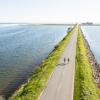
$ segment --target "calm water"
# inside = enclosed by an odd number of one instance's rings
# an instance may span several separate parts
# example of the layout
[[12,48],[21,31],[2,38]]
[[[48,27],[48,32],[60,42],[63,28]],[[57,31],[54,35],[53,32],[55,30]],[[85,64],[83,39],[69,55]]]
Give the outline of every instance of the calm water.
[[85,36],[88,41],[92,51],[93,51],[94,54],[99,64],[100,64],[100,26],[83,26],[82,29],[83,27],[83,31]]
[[20,84],[31,75],[37,65],[41,63],[41,61],[47,57],[50,52],[54,49],[54,46],[58,44],[63,38],[67,33],[66,32],[68,26],[55,26],[37,25],[0,25],[0,94],[4,94],[9,95],[12,91],[16,89],[19,84]]

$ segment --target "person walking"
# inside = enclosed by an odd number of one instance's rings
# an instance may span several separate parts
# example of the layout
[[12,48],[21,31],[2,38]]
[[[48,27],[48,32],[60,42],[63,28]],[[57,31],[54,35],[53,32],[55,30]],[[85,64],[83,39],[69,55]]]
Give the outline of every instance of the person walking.
[[64,58],[64,64],[66,62],[66,58]]
[[68,59],[68,64],[69,62],[69,57]]

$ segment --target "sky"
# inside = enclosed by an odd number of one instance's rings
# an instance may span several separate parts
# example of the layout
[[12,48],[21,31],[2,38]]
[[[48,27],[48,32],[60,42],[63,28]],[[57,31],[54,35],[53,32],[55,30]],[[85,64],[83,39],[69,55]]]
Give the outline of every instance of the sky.
[[99,23],[100,21],[100,0],[0,0],[0,23],[13,22],[17,22],[39,23],[73,23],[86,22],[90,22]]

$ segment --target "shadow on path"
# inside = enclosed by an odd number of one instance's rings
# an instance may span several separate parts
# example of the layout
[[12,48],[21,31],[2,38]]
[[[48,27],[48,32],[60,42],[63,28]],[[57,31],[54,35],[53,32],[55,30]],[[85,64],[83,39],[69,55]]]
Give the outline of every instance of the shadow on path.
[[68,64],[69,63],[62,63],[58,64],[58,66],[64,66]]

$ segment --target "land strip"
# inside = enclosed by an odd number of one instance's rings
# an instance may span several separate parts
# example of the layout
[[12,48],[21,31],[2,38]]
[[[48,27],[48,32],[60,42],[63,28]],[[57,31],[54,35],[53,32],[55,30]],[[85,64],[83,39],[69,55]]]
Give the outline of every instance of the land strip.
[[[40,100],[73,100],[74,85],[74,81],[75,65],[75,61],[76,51],[77,35],[77,28],[76,31],[75,30],[71,39],[70,42],[66,48],[59,62],[59,63],[56,68],[50,80],[49,81],[47,86],[40,98]],[[64,58],[67,59],[66,63],[64,63]],[[69,57],[69,62],[68,60]]]

